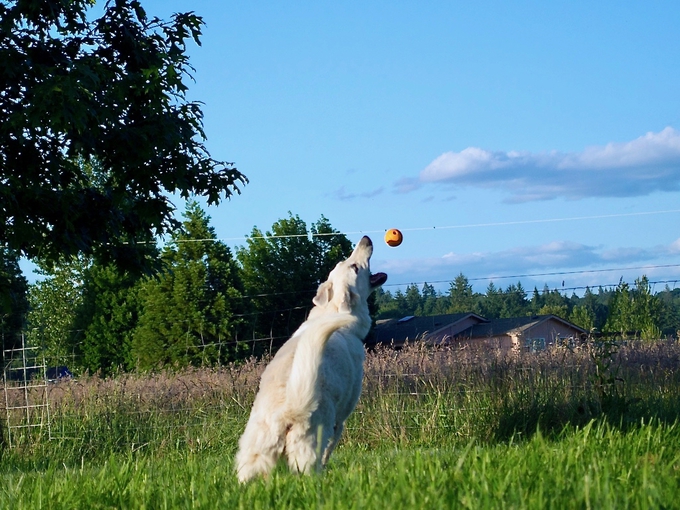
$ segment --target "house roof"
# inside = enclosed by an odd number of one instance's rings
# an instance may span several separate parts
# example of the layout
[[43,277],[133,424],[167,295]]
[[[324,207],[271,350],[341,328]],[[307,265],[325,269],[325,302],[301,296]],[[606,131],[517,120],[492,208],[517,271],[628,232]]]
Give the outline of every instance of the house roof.
[[456,337],[463,338],[489,338],[495,336],[510,334],[512,332],[520,332],[525,331],[543,322],[550,320],[558,321],[564,325],[575,330],[580,333],[586,333],[585,330],[574,324],[564,320],[557,316],[553,315],[540,315],[538,316],[530,316],[496,319],[474,325],[459,333]]
[[414,341],[427,337],[438,331],[460,322],[470,317],[475,319],[479,322],[454,335],[458,339],[488,338],[526,331],[535,326],[547,321],[555,321],[579,334],[587,333],[584,329],[557,316],[551,315],[527,316],[489,320],[474,313],[459,313],[422,317],[414,316],[378,321],[371,335],[366,341],[368,345],[396,343],[400,344],[407,340]]
[[400,342],[407,340],[414,341],[445,327],[460,321],[468,317],[475,317],[482,321],[487,320],[473,313],[457,313],[455,314],[448,314],[422,317],[414,316],[408,316],[398,319],[391,319],[383,321],[378,321],[371,336],[367,339],[367,343],[371,344],[384,343],[390,343],[394,340]]

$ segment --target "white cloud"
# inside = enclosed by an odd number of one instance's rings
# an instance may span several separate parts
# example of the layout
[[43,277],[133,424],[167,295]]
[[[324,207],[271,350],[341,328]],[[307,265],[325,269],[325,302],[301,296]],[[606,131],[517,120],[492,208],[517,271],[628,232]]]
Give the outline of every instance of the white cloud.
[[677,239],[677,240],[672,243],[669,247],[669,253],[672,254],[676,254],[680,253],[680,238]]
[[408,192],[426,183],[447,183],[452,185],[486,187],[491,188],[500,187],[510,192],[512,196],[511,200],[520,202],[551,199],[558,197],[573,199],[595,196],[617,197],[646,195],[655,191],[680,191],[680,132],[668,127],[658,133],[650,133],[628,142],[589,147],[581,152],[567,153],[555,151],[542,153],[489,151],[471,146],[459,152],[448,152],[439,156],[420,173],[418,180],[406,178],[394,184],[398,191]]

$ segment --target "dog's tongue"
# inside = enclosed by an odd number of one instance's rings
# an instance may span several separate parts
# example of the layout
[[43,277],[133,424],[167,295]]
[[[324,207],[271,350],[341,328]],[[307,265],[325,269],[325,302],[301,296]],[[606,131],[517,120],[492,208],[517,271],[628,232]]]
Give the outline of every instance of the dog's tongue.
[[373,274],[371,275],[370,280],[371,287],[376,287],[381,285],[384,284],[387,279],[387,275],[385,273],[379,272],[380,273]]

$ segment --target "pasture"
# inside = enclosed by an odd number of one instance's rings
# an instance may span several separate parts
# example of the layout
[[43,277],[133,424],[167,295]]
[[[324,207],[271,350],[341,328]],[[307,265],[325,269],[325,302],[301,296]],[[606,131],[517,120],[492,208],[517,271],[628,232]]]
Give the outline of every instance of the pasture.
[[[49,385],[51,427],[33,430],[13,429],[15,447],[3,446],[0,461],[0,508],[368,508],[622,508],[676,507],[680,506],[680,344],[662,340],[654,344],[591,344],[579,349],[557,348],[538,353],[504,354],[411,346],[402,351],[382,350],[368,355],[362,400],[350,420],[344,437],[323,476],[295,477],[281,467],[269,480],[238,486],[231,464],[264,364],[255,360],[237,365],[147,374],[123,374],[104,379],[90,375]],[[6,444],[7,420],[3,420],[3,435]]]

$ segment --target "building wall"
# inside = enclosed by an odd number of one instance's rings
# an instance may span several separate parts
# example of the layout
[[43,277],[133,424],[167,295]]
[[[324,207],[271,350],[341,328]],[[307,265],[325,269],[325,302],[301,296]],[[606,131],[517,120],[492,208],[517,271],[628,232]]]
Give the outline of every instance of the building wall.
[[466,338],[454,340],[450,345],[458,346],[465,349],[480,350],[498,349],[505,352],[522,350],[539,351],[555,343],[557,338],[565,339],[570,338],[578,339],[580,332],[557,321],[548,320],[522,331],[514,331],[489,337]]
[[563,324],[556,321],[544,321],[544,322],[527,329],[524,334],[525,338],[535,339],[536,338],[544,338],[547,345],[555,343],[556,339],[560,338],[564,339],[572,337],[577,338],[581,335],[579,332]]
[[499,335],[494,337],[455,339],[450,345],[455,347],[477,351],[500,350],[504,352],[508,352],[513,349],[514,345],[512,338],[508,335]]
[[[578,339],[581,332],[555,320],[546,320],[532,327],[528,327],[523,330],[515,330],[502,334],[487,337],[465,338],[456,339],[455,336],[474,325],[484,322],[476,317],[468,317],[462,320],[439,329],[423,338],[416,338],[415,341],[421,340],[430,345],[445,345],[474,350],[494,350],[499,349],[506,352],[513,350],[525,350],[536,351],[541,350],[554,343],[558,337],[564,339],[571,338]],[[403,340],[393,342],[395,347],[403,346]],[[379,340],[389,345],[383,337]],[[408,342],[414,342],[411,338]]]

